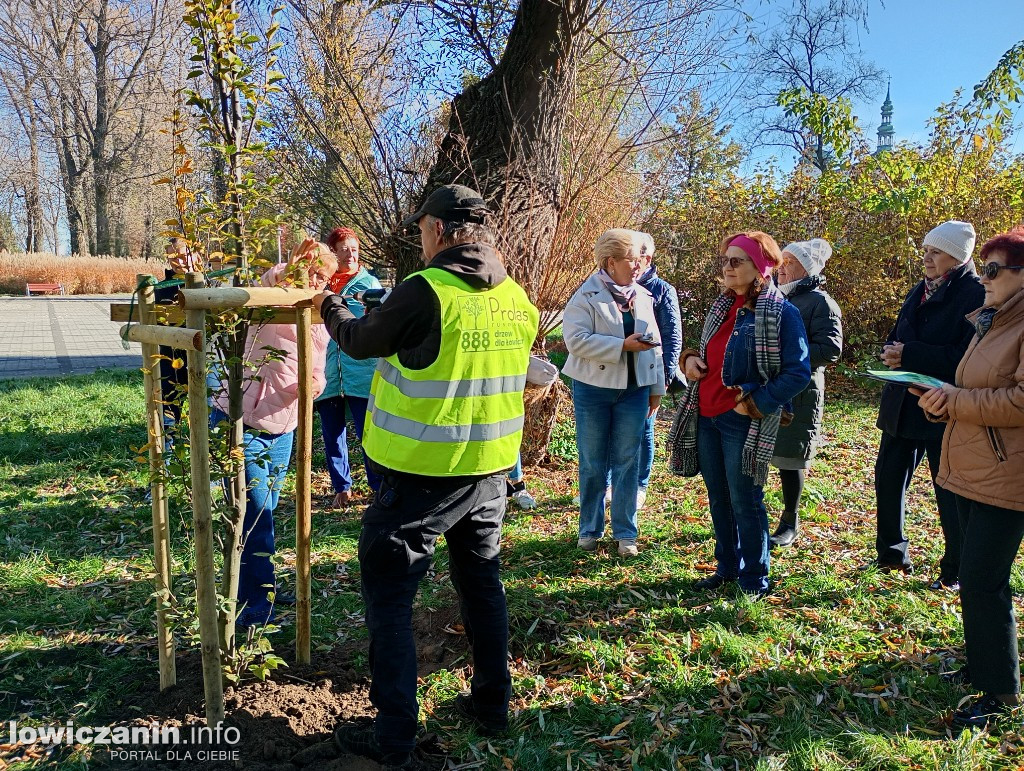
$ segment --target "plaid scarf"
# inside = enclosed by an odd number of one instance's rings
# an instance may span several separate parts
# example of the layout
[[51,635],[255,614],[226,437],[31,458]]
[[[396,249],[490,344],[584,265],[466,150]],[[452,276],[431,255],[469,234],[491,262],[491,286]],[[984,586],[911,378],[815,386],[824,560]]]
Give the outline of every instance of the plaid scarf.
[[924,278],[924,290],[921,302],[922,304],[928,300],[940,287],[948,281],[954,268],[940,276],[933,279]]
[[[756,362],[761,381],[767,382],[775,377],[781,369],[779,333],[781,314],[785,299],[774,284],[769,284],[756,299],[754,328]],[[698,398],[700,380],[687,389],[669,434],[668,447],[670,452],[669,467],[672,473],[683,476],[695,476],[699,471],[697,452]],[[760,419],[752,419],[742,452],[742,472],[752,477],[756,484],[763,485],[766,481],[781,417],[781,409]],[[734,294],[728,292],[719,296],[713,303],[705,321],[698,351],[699,355],[706,360],[707,344],[724,322],[734,301]]]
[[975,328],[978,339],[981,340],[990,329],[997,309],[989,307],[990,308],[983,308],[975,319]]

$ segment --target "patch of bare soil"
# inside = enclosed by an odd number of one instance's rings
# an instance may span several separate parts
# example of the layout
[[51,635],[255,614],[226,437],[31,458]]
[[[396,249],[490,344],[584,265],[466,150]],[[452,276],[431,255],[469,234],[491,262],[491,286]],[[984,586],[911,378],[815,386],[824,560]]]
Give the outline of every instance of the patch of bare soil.
[[[245,769],[255,771],[294,771],[300,767],[328,771],[376,771],[381,767],[371,760],[338,753],[330,737],[339,721],[369,721],[374,713],[369,701],[369,673],[355,668],[353,661],[365,652],[365,640],[323,652],[314,652],[312,665],[295,665],[293,649],[275,651],[290,665],[273,673],[265,682],[250,681],[225,690],[226,726],[220,737],[206,733],[201,659],[196,649],[179,656],[177,663],[177,685],[163,692],[156,691],[156,683],[127,714],[114,716],[108,723],[113,726],[157,726],[178,729],[182,742],[176,746],[139,744],[113,752],[98,748],[92,758],[97,768],[166,769],[214,771]],[[457,608],[449,607],[433,611],[421,609],[414,612],[413,627],[421,676],[452,665],[460,659],[468,659],[468,649]],[[442,768],[446,759],[436,736],[422,737],[416,755],[423,770]]]

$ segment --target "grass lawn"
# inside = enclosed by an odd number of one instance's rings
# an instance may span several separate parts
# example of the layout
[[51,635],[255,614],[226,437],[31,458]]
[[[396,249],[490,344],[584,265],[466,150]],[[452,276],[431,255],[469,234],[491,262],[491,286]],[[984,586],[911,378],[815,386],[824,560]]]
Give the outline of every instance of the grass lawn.
[[[575,448],[570,415],[559,423],[552,446],[554,465],[526,473],[540,506],[532,516],[511,511],[506,521],[504,559],[514,661],[513,728],[507,739],[486,741],[450,720],[450,700],[465,684],[465,661],[423,677],[421,689],[423,720],[459,762],[486,769],[643,768],[931,769],[1014,768],[1024,763],[1020,727],[1007,721],[999,732],[947,738],[944,718],[967,692],[937,677],[963,655],[957,596],[926,589],[940,553],[940,531],[922,468],[912,490],[908,530],[918,574],[907,578],[857,570],[873,553],[874,403],[831,395],[826,412],[827,444],[808,479],[804,531],[796,547],[773,557],[774,593],[756,603],[732,590],[709,596],[696,593],[690,583],[713,568],[713,542],[702,481],[668,476],[660,455],[641,524],[640,557],[619,559],[609,539],[594,556],[575,549],[576,514],[571,503]],[[141,375],[130,371],[59,379],[0,381],[0,719],[0,768],[50,768],[56,761],[43,757],[4,764],[22,753],[6,746],[8,717],[30,724],[101,724],[112,715],[123,715],[157,676],[152,609],[150,514],[143,497],[145,471],[132,448],[145,444]],[[319,653],[363,638],[357,561],[358,509],[341,514],[316,510],[329,500],[327,473],[318,470],[314,484],[314,664]],[[440,545],[436,577],[424,582],[420,607],[452,607],[445,548]],[[187,509],[175,506],[175,570],[179,586],[188,585]],[[294,561],[291,509],[285,505],[279,518],[279,559],[286,567]],[[66,769],[86,766],[89,752],[77,750],[59,760]],[[287,626],[273,637],[278,652],[291,651],[293,630]],[[769,513],[776,518],[781,504],[776,480],[769,489]],[[365,657],[357,652],[352,666],[365,668]]]

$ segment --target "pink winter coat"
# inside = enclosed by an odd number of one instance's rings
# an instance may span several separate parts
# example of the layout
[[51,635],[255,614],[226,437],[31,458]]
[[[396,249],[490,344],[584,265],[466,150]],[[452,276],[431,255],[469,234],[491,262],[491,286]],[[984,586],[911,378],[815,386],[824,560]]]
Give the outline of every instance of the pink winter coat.
[[[283,359],[265,361],[258,371],[259,379],[252,379],[256,369],[247,366],[244,376],[243,421],[247,427],[275,434],[280,434],[295,430],[298,423],[298,371],[296,326],[291,324],[266,324],[259,326],[253,324],[248,334],[245,359],[256,362],[263,361],[267,354],[266,347],[286,352]],[[325,360],[329,334],[322,324],[312,326],[313,372],[312,397],[316,398],[325,388]],[[265,286],[274,286],[287,266],[282,264],[272,268],[261,277],[260,283]],[[227,389],[223,387],[215,399],[216,406],[226,413],[228,409]]]

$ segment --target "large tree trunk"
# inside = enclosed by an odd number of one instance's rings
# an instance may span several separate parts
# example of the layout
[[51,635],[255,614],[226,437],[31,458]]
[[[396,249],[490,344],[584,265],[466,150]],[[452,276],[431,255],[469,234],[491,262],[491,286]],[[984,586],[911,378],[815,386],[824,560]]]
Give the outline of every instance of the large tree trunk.
[[[563,127],[575,72],[573,23],[588,5],[587,1],[521,0],[504,53],[493,72],[464,91],[453,102],[449,128],[423,194],[424,199],[437,186],[455,182],[476,188],[496,211],[495,224],[501,252],[511,275],[536,300],[543,257],[550,251],[558,215],[561,176],[559,166]],[[407,245],[400,253],[397,268],[400,277],[419,267],[418,250]]]
[[[521,0],[504,52],[494,71],[454,99],[449,126],[422,196],[447,183],[461,183],[477,189],[493,208],[498,246],[511,277],[523,286],[533,301],[537,301],[543,269],[554,240],[560,205],[563,130],[571,99],[576,70],[575,27],[584,18],[591,0]],[[548,398],[531,400],[524,431],[527,463],[537,463],[545,454],[561,392],[557,387],[551,390]],[[419,252],[406,240],[400,242],[399,278],[419,266]],[[543,337],[535,345],[543,346]]]

